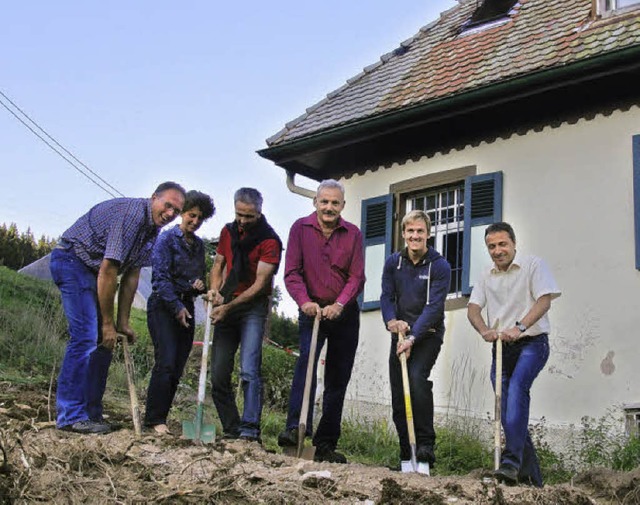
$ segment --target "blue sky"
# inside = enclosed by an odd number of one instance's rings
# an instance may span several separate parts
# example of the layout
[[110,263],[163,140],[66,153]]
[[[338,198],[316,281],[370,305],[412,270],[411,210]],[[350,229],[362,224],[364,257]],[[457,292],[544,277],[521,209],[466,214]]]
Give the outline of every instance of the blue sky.
[[[189,189],[203,190],[213,196],[219,212],[201,228],[201,236],[216,237],[221,227],[233,218],[233,192],[240,186],[255,186],[265,195],[264,213],[285,240],[293,219],[311,212],[311,201],[287,192],[283,170],[255,154],[270,136],[344,82],[457,3],[453,0],[423,0],[347,2],[335,0],[308,2],[282,0],[273,2],[147,1],[81,2],[77,1],[41,2],[8,2],[4,7],[0,43],[4,50],[0,66],[0,89],[78,158],[127,196],[149,196],[160,181],[174,179]],[[0,107],[0,170],[4,189],[0,204],[0,223],[16,222],[20,230],[56,237],[92,205],[110,197],[57,156],[6,111]]]

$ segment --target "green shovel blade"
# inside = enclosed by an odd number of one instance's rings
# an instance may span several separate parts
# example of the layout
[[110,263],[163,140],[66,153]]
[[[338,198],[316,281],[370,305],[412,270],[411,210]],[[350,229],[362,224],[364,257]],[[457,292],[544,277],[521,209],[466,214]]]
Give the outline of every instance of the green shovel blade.
[[196,440],[205,443],[211,443],[215,441],[216,429],[214,424],[204,424],[203,419],[203,404],[198,404],[195,421],[183,421],[182,425],[183,429],[183,437],[187,439]]

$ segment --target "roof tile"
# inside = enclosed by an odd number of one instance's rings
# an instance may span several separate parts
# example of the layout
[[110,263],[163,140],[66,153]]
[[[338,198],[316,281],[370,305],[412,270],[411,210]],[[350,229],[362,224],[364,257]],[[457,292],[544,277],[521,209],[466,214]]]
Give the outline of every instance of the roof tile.
[[324,130],[392,111],[425,103],[517,76],[574,63],[580,60],[640,43],[640,11],[595,21],[590,18],[591,0],[565,0],[561,2],[544,0],[520,0],[511,12],[509,21],[460,34],[462,26],[472,16],[477,0],[459,0],[459,5],[441,14],[438,19],[420,29],[416,35],[400,44],[406,51],[396,50],[388,53],[322,100],[267,141],[268,145],[278,145]]

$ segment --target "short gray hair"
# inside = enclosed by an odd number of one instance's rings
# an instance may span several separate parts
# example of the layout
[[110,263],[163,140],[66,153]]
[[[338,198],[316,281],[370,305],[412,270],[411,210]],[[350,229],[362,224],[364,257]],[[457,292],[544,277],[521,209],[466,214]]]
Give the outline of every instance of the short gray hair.
[[239,201],[249,205],[253,205],[258,213],[262,213],[262,208],[263,198],[260,192],[254,188],[244,187],[237,190],[234,195],[234,204]]
[[336,189],[340,190],[344,200],[345,193],[345,189],[342,183],[334,179],[328,179],[321,181],[317,189],[316,196],[319,196],[320,192],[324,189]]

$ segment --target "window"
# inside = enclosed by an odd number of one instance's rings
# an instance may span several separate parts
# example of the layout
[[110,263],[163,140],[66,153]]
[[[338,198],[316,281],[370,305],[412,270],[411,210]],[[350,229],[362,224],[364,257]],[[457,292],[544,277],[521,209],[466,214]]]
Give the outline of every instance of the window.
[[432,226],[428,243],[444,256],[451,266],[451,274],[450,297],[461,296],[462,290],[464,212],[464,182],[455,185],[433,189],[425,192],[421,192],[407,198],[406,212],[413,210],[423,210],[430,216]]
[[476,276],[491,262],[484,243],[484,230],[488,224],[502,220],[502,172],[476,175],[476,167],[463,167],[392,184],[388,195],[363,200],[361,226],[365,244],[365,273],[367,277],[362,300],[362,310],[373,310],[379,308],[380,281],[385,260],[391,253],[405,247],[401,234],[401,220],[408,211],[416,209],[425,210],[432,220],[430,244],[448,260],[452,268],[452,278],[447,309],[462,307],[467,303],[463,296],[470,294]]
[[595,2],[596,10],[599,15],[602,15],[614,11],[625,10],[628,8],[636,7],[640,7],[640,0],[594,0]]
[[631,404],[627,405],[623,405],[623,409],[625,418],[625,431],[628,436],[640,436],[640,404]]
[[502,19],[507,18],[512,8],[516,4],[516,0],[484,0],[475,10],[470,20],[463,26],[463,30],[469,29],[494,22]]

